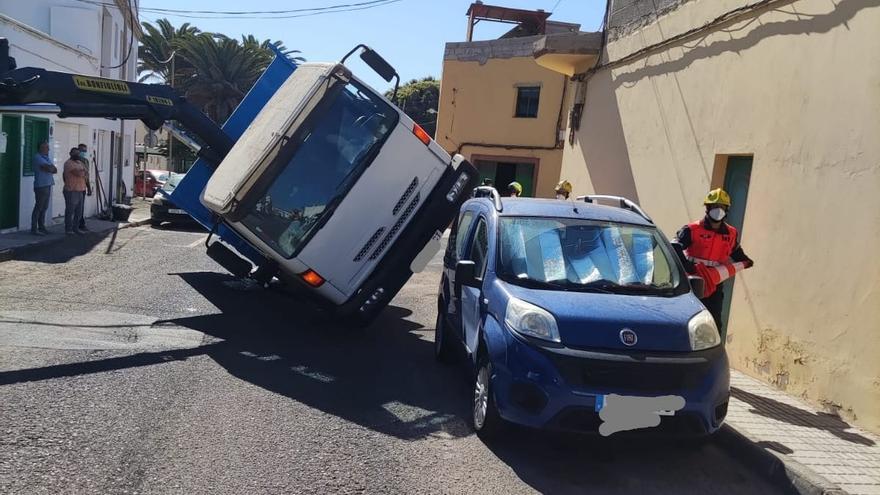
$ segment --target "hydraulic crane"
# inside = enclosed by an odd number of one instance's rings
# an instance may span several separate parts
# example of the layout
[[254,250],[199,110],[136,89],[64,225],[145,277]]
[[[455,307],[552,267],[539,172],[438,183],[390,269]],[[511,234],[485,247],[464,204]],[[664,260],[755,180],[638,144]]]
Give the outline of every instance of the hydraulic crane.
[[8,40],[0,38],[0,105],[22,105],[40,103],[52,103],[60,108],[59,117],[90,117],[140,120],[151,129],[156,130],[166,122],[174,120],[178,122],[203,143],[198,155],[217,166],[235,143],[222,129],[182,95],[168,85],[139,83],[54,71],[31,67],[16,68],[15,59],[9,55]]

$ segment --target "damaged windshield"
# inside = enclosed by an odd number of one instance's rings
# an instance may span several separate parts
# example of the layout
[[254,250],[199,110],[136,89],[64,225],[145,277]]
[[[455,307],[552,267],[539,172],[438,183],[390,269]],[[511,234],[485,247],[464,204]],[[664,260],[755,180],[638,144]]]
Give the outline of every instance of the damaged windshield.
[[674,259],[659,233],[655,229],[623,224],[576,219],[549,218],[506,217],[501,219],[500,226],[501,239],[499,277],[521,285],[602,292],[664,293],[679,287],[679,274]]

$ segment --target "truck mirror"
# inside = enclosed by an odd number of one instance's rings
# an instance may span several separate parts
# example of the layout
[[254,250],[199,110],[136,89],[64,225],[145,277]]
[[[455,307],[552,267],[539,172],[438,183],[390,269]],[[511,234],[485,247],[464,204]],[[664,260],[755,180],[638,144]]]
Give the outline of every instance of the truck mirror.
[[476,265],[473,261],[463,260],[456,263],[455,278],[455,284],[459,286],[465,286],[478,288],[480,284],[476,277]]
[[687,277],[693,291],[697,298],[701,299],[704,297],[705,289],[705,282],[702,277],[691,275]]
[[360,55],[360,57],[363,61],[383,78],[386,82],[390,82],[397,74],[394,68],[389,64],[376,52],[370,48],[365,48]]

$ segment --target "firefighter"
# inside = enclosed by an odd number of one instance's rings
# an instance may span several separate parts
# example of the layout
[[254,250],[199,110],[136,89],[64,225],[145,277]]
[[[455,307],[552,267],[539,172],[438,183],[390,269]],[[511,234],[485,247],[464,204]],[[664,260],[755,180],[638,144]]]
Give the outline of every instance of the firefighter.
[[713,316],[720,331],[722,326],[721,317],[723,298],[722,282],[739,271],[753,266],[753,262],[744,252],[739,243],[737,230],[725,221],[731,202],[728,193],[720,188],[709,191],[704,201],[706,215],[701,219],[684,226],[677,234],[673,244],[688,273],[698,275],[706,282],[702,302]]
[[557,185],[555,189],[556,199],[563,200],[568,200],[572,191],[572,187],[570,183],[566,180],[561,180]]
[[522,193],[522,186],[518,182],[514,181],[509,184],[507,190],[508,196],[514,198],[519,197]]

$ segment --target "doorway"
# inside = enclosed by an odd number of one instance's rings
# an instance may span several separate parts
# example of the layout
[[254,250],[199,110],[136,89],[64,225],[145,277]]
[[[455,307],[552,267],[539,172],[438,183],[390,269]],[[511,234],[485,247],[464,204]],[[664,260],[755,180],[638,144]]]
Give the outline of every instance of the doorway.
[[[725,170],[723,187],[731,197],[731,204],[727,217],[727,222],[738,230],[738,241],[742,244],[744,219],[746,208],[753,160],[753,156],[728,156],[727,165]],[[722,342],[725,341],[730,309],[736,276],[723,283],[724,296],[722,310]]]
[[21,157],[21,116],[0,115],[0,131],[5,135],[6,141],[5,149],[0,149],[0,230],[18,227],[20,197]]
[[518,182],[523,188],[522,197],[534,197],[535,170],[537,165],[536,161],[528,159],[522,159],[512,158],[495,160],[487,159],[478,159],[474,158],[473,162],[480,175],[480,183],[485,179],[491,179],[495,187],[503,196],[506,191],[507,185],[514,181]]

